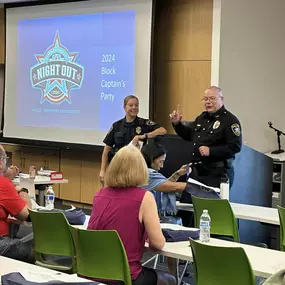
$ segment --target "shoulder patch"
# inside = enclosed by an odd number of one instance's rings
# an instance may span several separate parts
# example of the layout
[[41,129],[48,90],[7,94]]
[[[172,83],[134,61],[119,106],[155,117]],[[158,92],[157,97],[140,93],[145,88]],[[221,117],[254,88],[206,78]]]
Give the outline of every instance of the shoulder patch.
[[150,126],[154,126],[156,123],[150,120],[147,120],[146,123],[146,125]]
[[232,130],[235,135],[239,137],[241,134],[240,128],[239,124],[235,123],[236,124],[232,124],[231,127]]

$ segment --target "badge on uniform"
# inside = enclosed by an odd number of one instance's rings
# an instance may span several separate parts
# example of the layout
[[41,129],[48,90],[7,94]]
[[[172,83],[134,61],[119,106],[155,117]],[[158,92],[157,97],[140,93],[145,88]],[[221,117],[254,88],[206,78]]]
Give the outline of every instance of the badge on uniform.
[[241,134],[240,128],[239,124],[235,123],[236,124],[233,124],[232,123],[231,128],[233,132],[236,136],[240,136]]
[[213,126],[214,131],[215,129],[219,128],[220,124],[220,121],[217,120],[217,122],[216,120]]
[[141,127],[139,125],[136,129],[136,134],[140,134],[141,132]]
[[150,126],[154,126],[156,123],[150,120],[147,120],[146,123],[146,125]]

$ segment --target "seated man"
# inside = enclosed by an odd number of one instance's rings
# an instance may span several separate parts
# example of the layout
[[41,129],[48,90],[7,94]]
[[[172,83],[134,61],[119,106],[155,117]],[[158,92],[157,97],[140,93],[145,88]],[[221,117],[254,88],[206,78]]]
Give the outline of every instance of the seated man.
[[28,207],[31,206],[28,194],[20,189],[18,193],[16,189],[9,178],[3,176],[4,171],[6,166],[7,157],[4,148],[0,144],[0,255],[23,261],[32,262],[33,258],[33,247],[31,242],[25,243],[18,239],[10,238],[9,235],[9,223],[7,219],[9,215],[21,221],[27,220],[29,216]]
[[12,165],[10,166],[6,169],[4,171],[3,176],[11,180],[12,180],[17,176],[19,175],[19,168],[16,166]]

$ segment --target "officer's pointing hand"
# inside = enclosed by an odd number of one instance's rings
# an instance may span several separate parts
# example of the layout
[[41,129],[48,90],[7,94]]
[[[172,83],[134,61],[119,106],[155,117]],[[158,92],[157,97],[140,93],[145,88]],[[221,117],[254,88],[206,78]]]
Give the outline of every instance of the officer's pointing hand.
[[173,124],[177,124],[181,121],[182,117],[182,115],[180,109],[180,105],[178,105],[177,108],[177,110],[175,110],[169,115],[170,117],[170,119]]
[[210,155],[210,151],[209,147],[205,146],[201,146],[200,148],[199,146],[199,151],[202,157],[203,156],[209,156]]

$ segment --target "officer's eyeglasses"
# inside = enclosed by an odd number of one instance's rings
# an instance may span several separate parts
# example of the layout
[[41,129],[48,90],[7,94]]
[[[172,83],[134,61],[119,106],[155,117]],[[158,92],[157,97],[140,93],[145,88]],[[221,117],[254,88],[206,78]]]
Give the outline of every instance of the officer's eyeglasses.
[[202,98],[202,101],[205,102],[209,101],[210,102],[215,102],[220,98],[222,97],[220,96],[218,97],[206,97]]
[[6,157],[1,157],[0,159],[3,160],[5,160],[7,162],[9,158],[8,156],[4,156]]

